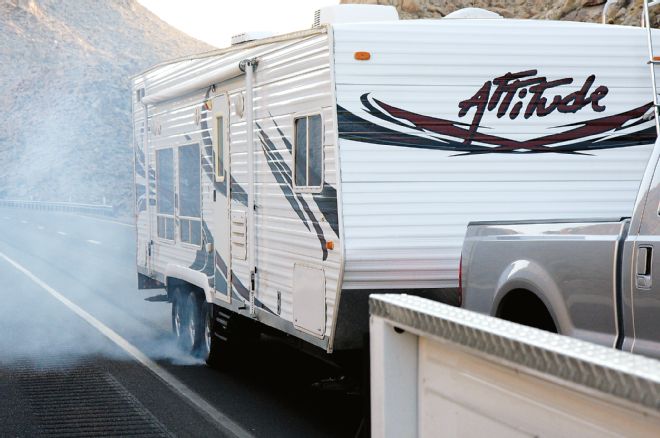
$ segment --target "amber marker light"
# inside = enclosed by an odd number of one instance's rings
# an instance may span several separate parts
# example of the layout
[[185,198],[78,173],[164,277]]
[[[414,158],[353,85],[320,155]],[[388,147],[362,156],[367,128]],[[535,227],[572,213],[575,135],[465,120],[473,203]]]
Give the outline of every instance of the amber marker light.
[[651,59],[656,62],[660,62],[660,56],[655,56]]
[[363,51],[359,51],[354,53],[354,59],[360,61],[365,61],[370,60],[371,56],[370,52]]
[[334,248],[334,243],[333,241],[330,241],[326,242],[326,249],[329,250],[333,250]]

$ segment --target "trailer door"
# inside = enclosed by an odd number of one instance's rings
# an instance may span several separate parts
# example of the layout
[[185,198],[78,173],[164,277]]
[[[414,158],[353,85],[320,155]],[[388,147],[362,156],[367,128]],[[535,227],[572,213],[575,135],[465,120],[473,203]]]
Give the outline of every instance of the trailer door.
[[214,237],[215,267],[215,294],[217,298],[229,302],[231,294],[230,241],[230,207],[229,142],[229,111],[228,98],[225,93],[214,98],[212,102],[213,127],[214,188],[213,204],[212,233]]

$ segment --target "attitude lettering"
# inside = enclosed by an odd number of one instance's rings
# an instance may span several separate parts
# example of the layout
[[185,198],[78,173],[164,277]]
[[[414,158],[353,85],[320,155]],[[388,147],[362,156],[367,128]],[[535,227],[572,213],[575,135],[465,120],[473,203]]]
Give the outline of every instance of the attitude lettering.
[[557,94],[550,99],[544,95],[553,88],[572,84],[574,79],[570,78],[548,81],[546,77],[537,77],[538,70],[529,70],[515,73],[510,72],[491,81],[487,81],[472,97],[459,103],[459,117],[465,117],[471,109],[475,108],[476,112],[470,126],[469,135],[464,141],[466,145],[473,141],[485,112],[497,110],[496,117],[501,118],[508,114],[510,119],[514,120],[522,114],[526,120],[533,116],[544,117],[556,111],[563,113],[575,113],[590,105],[594,112],[603,112],[606,108],[601,102],[609,92],[607,86],[599,86],[595,90],[591,90],[596,79],[596,75],[590,75],[579,90],[565,96]]

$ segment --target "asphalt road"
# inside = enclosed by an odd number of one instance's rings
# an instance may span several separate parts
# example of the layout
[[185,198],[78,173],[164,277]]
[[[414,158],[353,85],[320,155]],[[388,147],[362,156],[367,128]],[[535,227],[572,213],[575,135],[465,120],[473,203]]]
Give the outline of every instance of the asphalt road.
[[[349,390],[323,391],[314,388],[313,383],[338,374],[331,366],[272,339],[264,339],[225,370],[214,370],[180,353],[173,344],[170,334],[170,305],[163,301],[163,290],[138,291],[136,283],[133,227],[107,220],[64,214],[15,209],[0,209],[0,436],[223,436],[232,434],[275,437],[284,436],[355,436],[362,420],[363,401]],[[125,348],[124,344],[135,347],[135,351]]]

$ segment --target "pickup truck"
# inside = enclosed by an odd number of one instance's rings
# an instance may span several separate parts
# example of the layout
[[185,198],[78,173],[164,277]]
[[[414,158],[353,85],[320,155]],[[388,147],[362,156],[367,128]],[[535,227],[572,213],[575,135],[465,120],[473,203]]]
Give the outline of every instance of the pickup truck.
[[649,356],[660,357],[660,175],[659,169],[660,145],[658,141],[649,160],[630,218],[529,221],[474,222],[468,225],[461,258],[460,277],[462,307],[511,321]]

